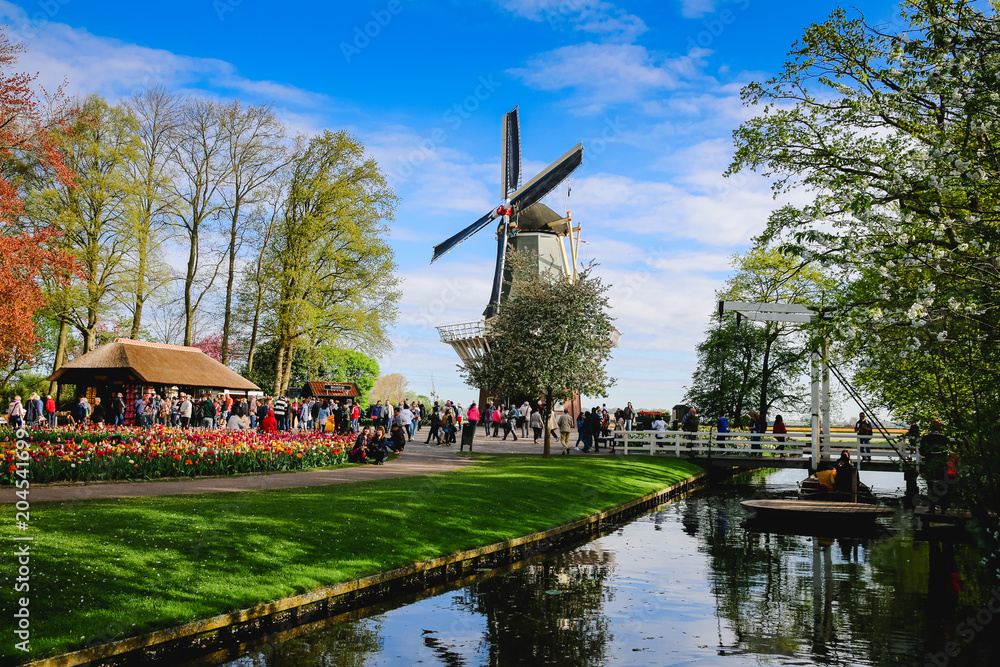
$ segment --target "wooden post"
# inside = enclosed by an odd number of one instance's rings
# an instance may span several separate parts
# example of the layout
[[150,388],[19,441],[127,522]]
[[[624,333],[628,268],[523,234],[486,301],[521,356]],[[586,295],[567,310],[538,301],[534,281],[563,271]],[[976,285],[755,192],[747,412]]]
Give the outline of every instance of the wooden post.
[[819,394],[820,384],[819,373],[819,356],[816,352],[812,352],[810,356],[811,398],[811,465],[812,471],[818,470],[818,464],[820,460],[820,453],[819,449],[820,443]]

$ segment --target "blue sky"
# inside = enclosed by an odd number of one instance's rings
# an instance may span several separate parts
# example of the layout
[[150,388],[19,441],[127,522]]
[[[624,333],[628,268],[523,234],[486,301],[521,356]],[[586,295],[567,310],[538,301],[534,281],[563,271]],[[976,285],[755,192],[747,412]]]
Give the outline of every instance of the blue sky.
[[[170,3],[48,1],[11,3],[0,0],[1,20],[32,49],[20,63],[51,87],[65,80],[70,94],[101,93],[112,100],[154,83],[181,92],[250,103],[273,101],[286,124],[295,132],[349,129],[381,163],[401,200],[390,238],[405,282],[395,351],[381,360],[384,372],[404,372],[417,392],[428,393],[433,382],[439,394],[466,403],[475,395],[459,378],[453,351],[438,340],[434,325],[477,320],[488,299],[496,241],[485,231],[431,266],[431,248],[499,203],[500,116],[519,104],[525,179],[582,140],[586,161],[574,176],[568,205],[564,188],[546,202],[558,211],[570,209],[583,226],[586,258],[599,260],[624,337],[609,368],[619,382],[601,402],[663,408],[679,402],[695,364],[694,347],[703,336],[733,253],[744,251],[775,206],[766,182],[752,175],[724,180],[736,126],[754,113],[739,102],[740,86],[777,73],[789,48],[808,24],[823,20],[837,5],[823,0],[793,3],[766,0],[673,0],[622,2],[563,0],[386,1],[345,3],[266,3],[259,0],[180,0]],[[890,1],[852,1],[872,21],[897,25],[898,5]]]

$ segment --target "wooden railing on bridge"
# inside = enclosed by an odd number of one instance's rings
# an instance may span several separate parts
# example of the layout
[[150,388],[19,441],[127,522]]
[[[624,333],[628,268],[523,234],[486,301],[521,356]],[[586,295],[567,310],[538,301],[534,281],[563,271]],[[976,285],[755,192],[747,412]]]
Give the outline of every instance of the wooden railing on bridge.
[[[811,432],[807,429],[794,431],[785,436],[778,436],[740,431],[721,434],[714,431],[613,431],[605,443],[622,454],[643,454],[682,457],[753,457],[757,456],[799,458],[811,458]],[[890,434],[889,439],[879,434],[860,437],[851,432],[835,432],[829,433],[829,444],[821,444],[822,459],[836,460],[844,448],[850,452],[852,461],[862,469],[868,461],[886,464],[914,463],[920,460],[918,446],[911,448],[903,434]],[[784,442],[778,441],[776,437],[785,437]],[[901,462],[897,449],[904,455]],[[862,446],[862,438],[868,441]]]

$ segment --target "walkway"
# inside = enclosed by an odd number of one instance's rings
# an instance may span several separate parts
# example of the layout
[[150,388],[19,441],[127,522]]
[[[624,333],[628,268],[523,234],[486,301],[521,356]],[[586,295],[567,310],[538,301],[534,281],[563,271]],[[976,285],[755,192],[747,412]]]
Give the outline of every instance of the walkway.
[[[255,491],[311,487],[377,479],[430,474],[455,470],[470,464],[470,459],[458,455],[458,445],[438,446],[423,444],[428,432],[425,428],[416,434],[414,441],[408,445],[403,455],[385,465],[353,466],[324,470],[219,478],[79,484],[32,485],[29,498],[31,502],[64,502],[119,498]],[[475,440],[474,451],[486,453],[529,454],[541,455],[542,445],[533,445],[530,438],[504,441],[500,438],[487,438],[479,431]],[[14,503],[19,499],[11,488],[0,494],[0,504]],[[562,450],[554,442],[553,454]]]

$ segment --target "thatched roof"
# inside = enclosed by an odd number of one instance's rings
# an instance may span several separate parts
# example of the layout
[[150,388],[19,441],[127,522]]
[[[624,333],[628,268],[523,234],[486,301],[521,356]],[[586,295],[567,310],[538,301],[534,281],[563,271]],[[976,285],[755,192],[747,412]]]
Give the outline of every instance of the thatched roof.
[[259,387],[195,347],[191,347],[157,344],[118,338],[116,341],[97,348],[65,364],[49,377],[49,381],[86,386],[92,386],[116,381],[156,385],[257,391]]

